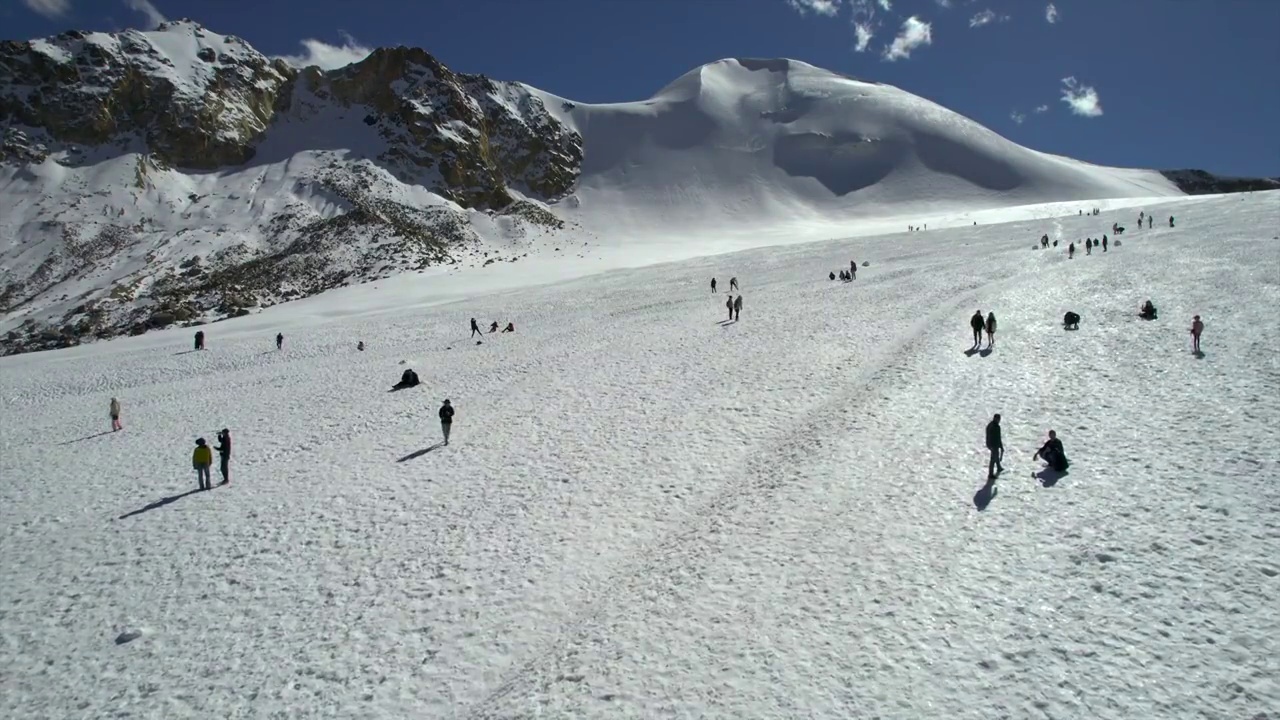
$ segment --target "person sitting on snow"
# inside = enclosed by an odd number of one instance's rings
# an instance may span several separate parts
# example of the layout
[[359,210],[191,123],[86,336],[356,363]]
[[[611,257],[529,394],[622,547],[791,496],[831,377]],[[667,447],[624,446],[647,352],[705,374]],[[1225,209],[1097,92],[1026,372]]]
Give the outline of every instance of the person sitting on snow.
[[1142,306],[1140,312],[1139,317],[1148,320],[1153,320],[1157,318],[1157,309],[1148,298]]
[[414,387],[421,383],[416,373],[410,369],[406,369],[402,374],[400,382],[393,386],[393,390]]
[[1062,442],[1058,439],[1054,430],[1048,432],[1049,438],[1043,446],[1033,455],[1033,459],[1042,458],[1054,471],[1063,472],[1068,468],[1069,462],[1066,458]]
[[1069,311],[1064,314],[1063,323],[1065,329],[1078,330],[1079,326],[1080,316],[1076,313],[1072,311]]
[[513,323],[509,322],[506,327],[501,331],[504,333],[511,332],[515,331]]
[[499,323],[495,320],[491,325],[488,332],[493,333],[498,331]]

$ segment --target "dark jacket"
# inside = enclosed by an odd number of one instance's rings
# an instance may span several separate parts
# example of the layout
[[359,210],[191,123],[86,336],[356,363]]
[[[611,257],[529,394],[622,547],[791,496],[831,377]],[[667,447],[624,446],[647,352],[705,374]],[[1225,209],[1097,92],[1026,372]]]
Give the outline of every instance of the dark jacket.
[[220,443],[215,448],[215,449],[223,460],[229,459],[231,454],[231,440],[229,435],[224,435],[220,437]]
[[454,412],[454,408],[450,405],[442,405],[438,412],[439,417],[441,422],[447,424],[452,422]]
[[1002,443],[1001,428],[997,421],[993,420],[986,426],[986,448],[994,450],[999,449],[1003,447]]
[[975,313],[975,315],[971,317],[970,325],[975,330],[983,330],[985,327],[985,321],[980,313]]
[[1058,471],[1065,471],[1069,465],[1061,440],[1057,438],[1051,438],[1037,451],[1036,455],[1049,463],[1052,468]]

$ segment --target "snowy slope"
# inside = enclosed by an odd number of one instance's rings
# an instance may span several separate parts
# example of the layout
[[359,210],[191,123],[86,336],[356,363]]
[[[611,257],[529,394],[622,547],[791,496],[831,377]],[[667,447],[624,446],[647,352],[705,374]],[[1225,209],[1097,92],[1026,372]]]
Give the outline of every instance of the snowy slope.
[[1173,183],[1155,171],[1102,167],[1026,149],[939,105],[892,86],[861,81],[794,60],[725,59],[693,69],[644,102],[589,106],[542,93],[545,105],[584,136],[585,159],[576,197],[560,204],[569,216],[620,239],[663,233],[828,237],[843,234],[849,222],[889,216],[906,218],[931,212],[1086,199],[1183,195]]
[[[1123,246],[1089,256],[1028,249],[1042,232],[1065,241],[1096,235],[1137,211],[1033,220],[759,250],[606,274],[428,308],[390,286],[341,290],[208,327],[210,350],[191,353],[189,328],[0,361],[0,679],[0,717],[272,717],[1147,718],[1262,717],[1280,709],[1280,490],[1278,283],[1280,192],[1181,201],[1159,209],[1156,229],[1126,232]],[[191,495],[190,442],[225,426],[235,433],[232,486]],[[975,496],[984,479],[983,424],[1003,413],[1007,471],[993,497]],[[1051,427],[1059,430],[1074,464],[1067,476],[1033,481],[1031,454]],[[979,307],[1001,321],[993,354],[968,356],[967,317]],[[739,278],[746,303],[739,323],[723,324],[725,296],[707,290],[708,277]],[[514,321],[518,332],[472,343],[465,329],[468,317]],[[446,396],[458,407],[452,444],[439,448],[435,409]],[[1196,312],[1205,318],[1204,358],[1189,354],[1186,327]],[[102,435],[111,396],[123,402],[125,431]],[[386,393],[405,366],[423,376],[422,388]],[[852,259],[868,262],[851,285],[825,279]],[[1133,317],[1145,297],[1162,309],[1156,323]],[[1060,329],[1066,309],[1084,316],[1078,333]]]

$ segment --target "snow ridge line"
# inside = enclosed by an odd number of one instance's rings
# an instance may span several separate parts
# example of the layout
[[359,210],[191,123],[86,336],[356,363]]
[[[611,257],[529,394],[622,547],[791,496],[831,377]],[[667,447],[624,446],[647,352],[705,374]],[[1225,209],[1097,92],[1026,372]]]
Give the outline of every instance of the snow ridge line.
[[[1020,273],[991,282],[971,284],[966,290],[914,322],[898,341],[871,356],[853,378],[806,422],[792,428],[775,443],[744,460],[743,481],[727,485],[691,513],[696,518],[683,529],[632,553],[634,560],[602,583],[602,592],[553,640],[549,641],[462,716],[473,720],[507,717],[493,706],[515,692],[520,684],[546,685],[554,681],[550,667],[558,659],[571,658],[589,627],[624,598],[645,599],[679,583],[675,576],[697,574],[682,570],[707,557],[707,543],[702,542],[716,535],[724,519],[741,506],[760,502],[786,481],[777,479],[775,455],[786,450],[788,455],[804,454],[820,446],[827,435],[812,431],[816,428],[849,427],[848,419],[872,398],[865,391],[881,375],[892,370],[894,359],[911,353],[928,341],[925,333],[929,326],[982,294],[1012,282],[1024,273]],[[645,585],[660,588],[646,593]]]

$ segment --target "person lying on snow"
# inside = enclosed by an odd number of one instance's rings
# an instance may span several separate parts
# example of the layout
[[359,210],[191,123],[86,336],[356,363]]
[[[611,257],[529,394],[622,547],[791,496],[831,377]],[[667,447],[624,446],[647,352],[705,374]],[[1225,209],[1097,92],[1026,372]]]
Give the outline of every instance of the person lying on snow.
[[410,369],[406,369],[402,374],[400,382],[393,386],[393,389],[402,389],[417,386],[420,382],[416,373]]
[[1069,462],[1066,458],[1062,442],[1058,439],[1054,430],[1049,430],[1049,438],[1043,446],[1033,455],[1033,459],[1040,458],[1044,460],[1050,467],[1056,471],[1061,472],[1065,471],[1069,466]]

